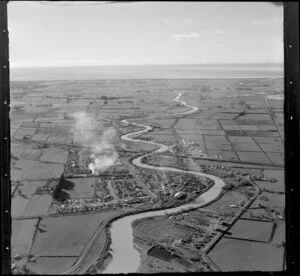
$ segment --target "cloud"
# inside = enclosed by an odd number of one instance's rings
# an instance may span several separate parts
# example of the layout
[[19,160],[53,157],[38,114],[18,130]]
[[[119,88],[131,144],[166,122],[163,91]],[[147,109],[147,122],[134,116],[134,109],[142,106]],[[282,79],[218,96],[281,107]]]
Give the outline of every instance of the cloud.
[[265,20],[257,20],[250,22],[255,25],[264,25],[269,23],[269,21]]
[[41,61],[16,61],[12,60],[10,63],[10,68],[19,68],[42,67],[57,67],[78,66],[103,66],[126,65],[138,65],[150,63],[151,64],[160,63],[161,57],[160,59],[152,58],[144,57],[146,58],[127,58],[117,57],[115,58],[100,59],[88,60],[63,60]]
[[185,34],[176,34],[172,35],[172,38],[175,40],[191,39],[193,38],[195,39],[201,37],[203,35],[214,35],[223,34],[224,32],[218,29],[214,30],[204,30],[199,33],[200,32],[193,32]]
[[192,23],[193,19],[191,18],[184,18],[182,21],[187,24],[188,24]]
[[164,23],[168,23],[169,21],[169,19],[164,19],[163,21]]
[[223,34],[224,32],[220,30],[215,30],[214,33],[217,34]]
[[70,66],[79,66],[96,65],[100,65],[105,61],[103,60],[57,60],[47,61],[43,60],[45,61],[11,61],[10,64],[11,67],[51,67]]
[[107,5],[108,4],[116,4],[129,3],[133,3],[140,2],[142,1],[105,1]]
[[191,32],[193,33],[183,34],[176,34],[172,35],[172,38],[175,40],[190,39],[195,38],[199,38],[201,35],[200,34],[196,32]]
[[278,17],[274,17],[274,18],[266,20],[267,19],[256,20],[252,21],[251,24],[256,25],[264,25],[269,24],[276,23],[278,22],[283,23],[283,18]]
[[98,5],[115,4],[128,4],[133,3],[140,2],[142,1],[97,1],[91,2],[83,1],[69,2],[64,2],[66,1],[61,2],[55,1],[57,2],[50,1],[52,2],[42,1],[36,1],[34,2],[41,5],[50,6],[94,6]]
[[225,47],[224,44],[217,44],[213,45],[206,45],[210,48],[224,48]]
[[215,30],[207,30],[201,31],[201,34],[207,35],[216,34],[223,34],[224,32],[224,31],[217,29]]

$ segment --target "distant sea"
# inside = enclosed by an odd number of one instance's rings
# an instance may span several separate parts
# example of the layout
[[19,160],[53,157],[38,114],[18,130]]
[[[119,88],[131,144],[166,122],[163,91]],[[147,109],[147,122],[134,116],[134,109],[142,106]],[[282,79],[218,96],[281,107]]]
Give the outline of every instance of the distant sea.
[[10,79],[13,81],[18,81],[67,80],[89,80],[122,79],[206,79],[251,78],[280,78],[284,77],[283,64],[197,64],[191,65],[155,65],[133,66],[93,66],[59,67],[10,68]]

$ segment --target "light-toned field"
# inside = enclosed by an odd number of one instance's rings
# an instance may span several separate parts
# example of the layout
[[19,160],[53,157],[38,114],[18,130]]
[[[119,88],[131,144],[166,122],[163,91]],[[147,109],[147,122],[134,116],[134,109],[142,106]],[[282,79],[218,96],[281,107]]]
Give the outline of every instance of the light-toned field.
[[277,180],[276,182],[262,181],[256,181],[256,183],[260,188],[264,188],[275,192],[283,192],[285,191],[284,178],[284,171],[282,170],[264,170],[263,173],[264,177],[269,178],[273,178]]
[[21,143],[11,143],[11,157],[13,158],[17,158],[18,160],[21,156],[21,155],[25,150],[25,149],[29,146]]
[[31,253],[36,256],[78,256],[86,246],[90,238],[102,221],[115,214],[115,211],[110,211],[97,214],[70,216],[60,217],[46,218],[41,221],[46,232],[38,233],[34,242]]
[[261,222],[257,221],[245,220],[242,219],[237,221],[226,236],[230,237],[231,238],[239,238],[252,240],[259,241],[268,242],[270,237],[273,224],[274,223],[268,222]]
[[32,135],[32,141],[37,142],[44,142],[49,138],[50,134],[45,133],[41,133],[37,132],[33,137]]
[[174,120],[176,119],[150,119],[146,121],[150,124],[151,124],[155,125],[156,127],[156,125],[162,128],[167,128],[176,121]]
[[[285,194],[279,194],[266,192],[262,192],[259,198],[256,200],[254,202],[251,206],[251,208],[254,208],[259,207],[260,204],[265,206],[269,206],[271,208],[277,207],[281,209],[285,207]],[[264,200],[260,198],[264,197],[268,200]]]
[[171,134],[172,135],[166,135],[163,134],[159,135],[150,135],[153,137],[153,141],[160,143],[160,142],[165,143],[166,143],[166,142],[171,144],[176,142],[177,141],[175,137]]
[[243,162],[260,163],[267,164],[271,164],[271,162],[266,156],[263,152],[259,152],[245,151],[238,151],[237,154],[241,161]]
[[[221,212],[224,210],[229,210],[229,205],[237,205],[239,202],[247,200],[246,199],[246,197],[239,192],[237,191],[226,191],[222,196],[221,198],[214,202],[208,205],[206,208],[213,211],[217,212]],[[237,210],[234,208],[232,208],[232,211],[234,212]]]
[[20,159],[33,160],[38,160],[38,159],[41,154],[41,150],[39,149],[37,149],[32,146],[28,146],[21,155],[20,158]]
[[18,189],[22,191],[20,192],[24,195],[31,195],[35,193],[37,189],[38,188],[44,186],[46,184],[46,180],[36,181],[27,181],[25,180],[20,182],[23,184],[19,186]]
[[[152,151],[157,148],[157,146],[145,143],[134,142],[128,141],[122,141],[122,144],[125,145],[126,150],[133,151]],[[139,139],[137,136],[136,139]]]
[[181,133],[179,134],[180,138],[185,139],[187,141],[194,142],[199,144],[204,145],[204,139],[202,135],[195,134],[191,134]]
[[284,166],[284,153],[282,152],[271,152],[273,153],[268,152],[267,155],[270,160],[275,164],[277,165]]
[[197,128],[197,121],[199,120],[195,119],[181,119],[176,123],[175,128],[177,129],[179,129],[183,130],[188,129],[193,130]]
[[52,175],[51,173],[51,178],[59,178],[63,172],[64,170],[64,165],[62,164],[52,164],[53,168]]
[[56,275],[61,273],[65,271],[71,267],[76,261],[78,257],[37,257],[36,261],[34,262],[27,263],[27,267],[29,270],[39,274],[49,275]]
[[[211,140],[207,138],[207,135],[205,139],[209,141],[206,141],[205,145],[208,151],[209,150],[214,150],[227,151],[231,151],[233,149],[231,145],[227,142],[225,142],[219,141],[221,142]],[[220,137],[222,137],[221,135]]]
[[245,211],[241,217],[243,219],[256,219],[260,220],[267,221],[271,222],[273,219],[272,215],[266,210],[264,208],[260,208],[256,207],[252,208],[250,207],[246,212]]
[[224,160],[233,161],[239,161],[239,160],[235,152],[233,151],[225,151],[218,149],[220,150],[209,150],[208,148],[207,153],[209,157],[211,157],[217,155],[218,155],[220,159]]
[[30,201],[31,197],[31,195],[22,196],[18,195],[17,195],[12,198],[11,209],[11,214],[12,218],[22,216],[24,213]]
[[[283,101],[264,96],[283,93],[283,79],[234,79],[202,80],[108,80],[94,81],[22,82],[12,83],[11,117],[12,133],[12,181],[24,181],[20,189],[22,197],[16,189],[12,202],[12,216],[46,214],[52,197],[33,195],[36,189],[51,177],[59,178],[63,171],[67,156],[67,147],[77,141],[72,132],[73,123],[72,112],[85,111],[100,123],[114,124],[118,126],[121,119],[142,116],[147,117],[188,111],[189,108],[178,106],[173,99],[180,93],[187,104],[199,107],[199,112],[179,118],[173,129],[170,128],[176,119],[169,117],[158,119],[144,119],[145,125],[149,123],[160,128],[148,134],[157,142],[178,144],[180,138],[198,143],[201,150],[212,158],[245,162],[263,163],[282,166],[284,149],[280,135],[283,135]],[[93,215],[70,216],[41,219],[46,232],[37,232],[32,253],[38,257],[36,263],[30,263],[29,267],[36,271],[44,274],[52,272],[56,274],[71,266],[75,260],[74,256],[78,256],[101,221],[110,216],[110,212]],[[277,248],[271,249],[264,244],[223,239],[212,251],[217,264],[226,270],[255,269],[256,263],[259,270],[278,268],[282,250]],[[208,161],[195,159],[194,163],[187,158],[156,156],[155,161],[158,165],[197,170],[204,164],[216,164]],[[140,233],[150,239],[164,240],[167,232],[172,230],[168,220],[150,224],[140,229]],[[229,204],[236,204],[246,198],[238,192],[227,192],[222,198],[206,207],[218,213]],[[66,190],[74,198],[93,196],[94,188],[90,180],[72,179],[75,185],[73,190]],[[117,146],[125,145],[128,151],[136,152],[151,151],[157,147],[145,143],[125,142],[118,140]],[[282,174],[271,170],[264,172],[265,177],[279,177],[279,183],[259,182],[259,186],[282,191],[284,182]],[[95,243],[91,252],[87,257],[85,265],[91,264],[103,246],[104,236]],[[284,208],[284,195],[276,195],[268,193],[268,206]],[[275,231],[274,241],[281,240],[283,229],[281,224]],[[21,233],[23,228],[20,221],[13,223],[13,231]],[[247,229],[245,222],[239,226],[243,230],[231,229],[237,236]],[[261,238],[257,225],[254,231],[247,236]],[[18,239],[20,244],[30,239],[25,234]],[[25,232],[32,233],[32,226],[28,221],[28,225]],[[173,234],[184,238],[188,233],[183,234],[178,232]],[[123,128],[118,135],[132,130]],[[257,206],[261,202],[257,200],[253,206]],[[232,243],[222,245],[223,241]],[[268,114],[270,109],[273,118]],[[252,258],[254,262],[246,262]],[[61,259],[56,256],[66,256]],[[179,267],[175,271],[181,271]]]
[[38,216],[47,215],[48,211],[49,208],[53,200],[52,195],[46,194],[42,194],[44,195],[34,195],[32,196],[30,201],[26,208],[26,209],[23,215],[26,216]]
[[87,270],[88,269],[93,265],[97,263],[97,259],[101,256],[103,256],[102,254],[104,251],[106,246],[106,242],[107,236],[105,230],[103,229],[100,233],[98,237],[94,240],[89,251],[89,254],[87,254],[80,266],[76,271],[77,274],[85,274]]
[[73,178],[67,179],[65,180],[69,181],[74,184],[74,187],[71,189],[65,190],[70,196],[72,198],[84,198],[93,197],[94,195],[95,183],[95,179],[94,177],[90,177],[88,178]]
[[61,173],[63,172],[64,166],[63,164],[53,164],[40,161],[36,161],[23,159],[15,162],[12,168],[11,175],[12,175],[12,179],[13,181],[32,180],[32,181],[39,180],[46,180],[53,177],[56,178],[60,177]]
[[165,261],[161,259],[150,256],[144,257],[143,255],[138,271],[138,273],[154,274],[155,273],[173,273],[171,272],[183,273],[189,271],[182,265],[181,265],[177,262],[171,262]]
[[272,241],[271,241],[274,245],[278,244],[278,245],[286,242],[286,237],[285,239],[286,231],[286,222],[284,221],[277,221],[277,225]]
[[37,219],[30,219],[28,220],[22,220],[16,221],[12,220],[12,234],[11,239],[12,253],[12,257],[16,256],[17,255],[29,254],[30,249],[32,244],[35,230],[35,226],[37,223]]
[[36,161],[35,162],[32,167],[28,170],[26,172],[26,176],[25,176],[27,180],[35,180],[46,179],[50,179],[52,176],[52,174],[54,167],[52,164]]
[[26,179],[27,172],[30,172],[35,162],[36,161],[26,160],[19,160],[17,161],[16,161],[12,169],[11,176],[12,176],[12,180],[15,181]]
[[52,149],[44,149],[39,159],[41,161],[43,161],[55,163],[60,163],[65,164],[67,160],[68,153],[67,151],[55,148],[50,148]]
[[192,165],[190,161],[190,160],[184,158],[180,158],[173,156],[166,156],[158,155],[160,156],[155,156],[150,159],[149,164],[157,165],[161,166],[178,168],[185,169],[190,169],[188,168]]
[[209,254],[209,256],[218,267],[223,271],[240,271],[238,272],[247,271],[281,271],[283,268],[283,256],[284,252],[283,248],[278,248],[274,246],[268,244],[256,242],[252,242],[233,239],[228,239],[224,238],[215,246]]
[[148,218],[141,220],[135,221],[133,224],[134,237],[135,236],[151,243],[158,244],[165,242],[170,242],[176,239],[183,239],[188,237],[195,232],[191,229],[187,228],[178,226],[176,226],[172,220],[167,218],[164,216],[158,216],[160,217]]

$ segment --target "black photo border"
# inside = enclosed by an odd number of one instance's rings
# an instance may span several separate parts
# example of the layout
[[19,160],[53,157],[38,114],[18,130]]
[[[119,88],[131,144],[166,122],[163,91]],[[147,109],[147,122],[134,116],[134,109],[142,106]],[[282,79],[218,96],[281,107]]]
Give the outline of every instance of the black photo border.
[[[284,101],[285,167],[286,201],[286,269],[285,271],[289,273],[299,271],[298,258],[300,257],[298,240],[300,236],[300,231],[298,227],[297,221],[300,217],[300,208],[297,201],[300,194],[300,179],[299,175],[300,169],[300,100],[299,47],[299,2],[272,2],[275,4],[283,4],[284,18]],[[1,271],[3,275],[11,274],[11,219],[10,215],[11,203],[10,158],[11,147],[10,142],[10,120],[9,116],[10,106],[10,86],[9,63],[9,38],[8,27],[7,6],[9,1],[0,1],[0,175],[1,197],[1,256],[2,262]]]
[[1,271],[3,275],[11,274],[11,220],[10,214],[11,204],[11,193],[10,170],[10,120],[9,116],[10,106],[10,89],[9,66],[9,45],[7,9],[8,1],[1,1],[0,4],[0,170],[1,202],[0,214],[1,218],[1,249],[2,267]]
[[286,203],[285,207],[286,221],[286,246],[285,251],[286,269],[289,273],[299,271],[298,260],[300,256],[299,251],[299,242],[300,234],[297,220],[299,220],[300,210],[297,200],[299,201],[300,187],[299,175],[300,167],[300,84],[300,78],[299,67],[300,63],[299,56],[299,2],[284,2],[284,89],[284,131],[285,137],[284,141],[285,151],[285,181]]

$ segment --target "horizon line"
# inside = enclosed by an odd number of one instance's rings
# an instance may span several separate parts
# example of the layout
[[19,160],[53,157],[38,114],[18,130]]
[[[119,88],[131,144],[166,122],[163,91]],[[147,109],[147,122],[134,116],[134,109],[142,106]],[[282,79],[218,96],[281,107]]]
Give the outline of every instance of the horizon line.
[[274,62],[234,62],[212,63],[164,63],[156,64],[158,63],[138,64],[93,64],[79,65],[81,64],[67,65],[52,64],[44,65],[25,65],[21,66],[15,65],[10,65],[10,69],[34,68],[41,68],[62,67],[60,68],[67,67],[114,67],[145,66],[159,66],[182,65],[180,66],[189,65],[284,65],[284,62],[278,62],[272,61]]

